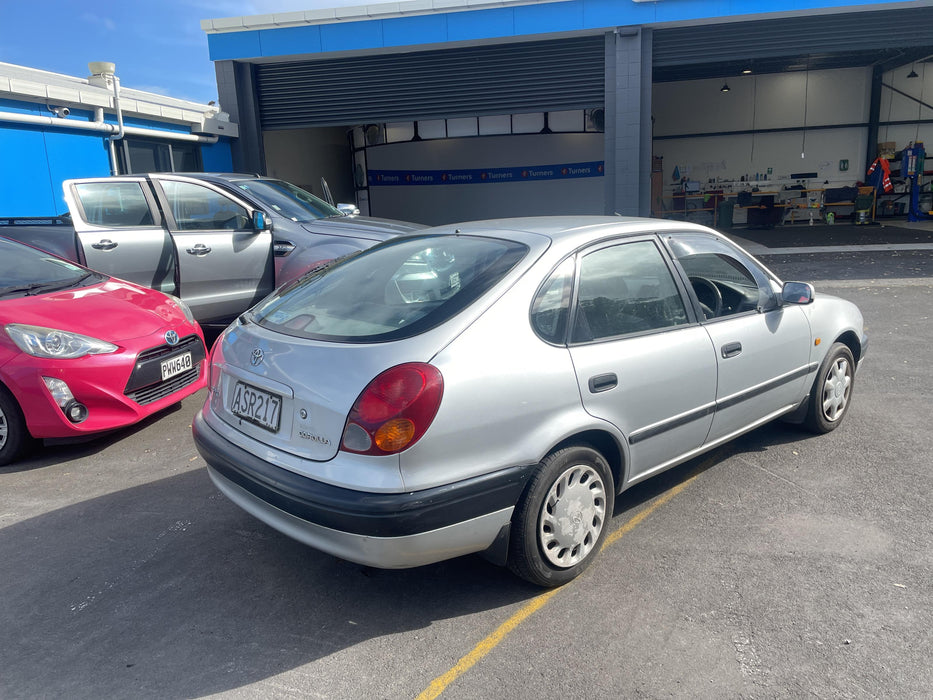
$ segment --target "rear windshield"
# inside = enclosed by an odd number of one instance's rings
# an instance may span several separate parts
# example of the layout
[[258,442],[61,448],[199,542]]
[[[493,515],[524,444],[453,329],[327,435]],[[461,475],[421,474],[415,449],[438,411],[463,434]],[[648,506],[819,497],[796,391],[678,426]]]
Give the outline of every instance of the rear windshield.
[[16,242],[0,238],[0,298],[11,298],[29,296],[72,288],[76,288],[95,284],[107,278],[99,273],[89,271],[79,266],[47,253]]
[[434,327],[452,317],[500,281],[527,254],[528,248],[521,243],[487,238],[450,235],[407,237],[386,242],[307,276],[295,284],[285,288],[252,311],[251,319],[260,325],[291,336],[347,342],[378,342],[410,337]]

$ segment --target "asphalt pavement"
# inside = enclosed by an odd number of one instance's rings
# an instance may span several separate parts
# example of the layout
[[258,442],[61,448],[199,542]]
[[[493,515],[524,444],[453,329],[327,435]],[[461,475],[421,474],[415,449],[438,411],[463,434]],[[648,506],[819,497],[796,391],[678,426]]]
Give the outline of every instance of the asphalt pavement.
[[586,574],[549,597],[475,556],[406,571],[379,571],[343,562],[294,542],[245,514],[215,490],[191,441],[190,424],[204,393],[142,425],[89,443],[47,448],[0,474],[0,698],[421,698],[464,698],[930,698],[933,685],[933,432],[933,378],[929,370],[933,340],[933,250],[927,240],[806,245],[814,230],[772,231],[732,231],[783,278],[814,281],[818,292],[842,295],[861,306],[871,343],[845,424],[826,436],[813,436],[781,423],[771,424],[627,491],[618,498],[610,532],[613,540]]

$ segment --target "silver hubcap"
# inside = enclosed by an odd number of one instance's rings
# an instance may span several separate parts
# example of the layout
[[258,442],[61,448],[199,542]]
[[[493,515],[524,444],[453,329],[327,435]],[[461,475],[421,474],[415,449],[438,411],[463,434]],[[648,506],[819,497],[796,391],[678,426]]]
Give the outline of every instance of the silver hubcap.
[[538,537],[545,557],[554,566],[568,568],[582,561],[594,547],[605,524],[606,512],[605,487],[599,475],[593,468],[586,465],[578,465],[569,468],[553,483],[542,506],[538,526]]
[[9,428],[4,412],[0,409],[0,448],[4,447],[7,441]]
[[851,385],[851,376],[849,362],[844,358],[838,358],[833,364],[823,386],[822,399],[822,408],[824,416],[828,421],[833,422],[841,418],[847,406]]

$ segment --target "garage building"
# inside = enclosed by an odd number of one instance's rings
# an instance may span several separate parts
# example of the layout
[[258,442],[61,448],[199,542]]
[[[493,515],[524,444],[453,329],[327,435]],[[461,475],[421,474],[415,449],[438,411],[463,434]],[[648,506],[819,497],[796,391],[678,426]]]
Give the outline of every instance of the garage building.
[[[216,69],[220,102],[240,129],[233,150],[234,168],[286,178],[322,195],[322,176],[338,201],[357,201],[364,213],[434,223],[496,216],[570,213],[675,214],[683,208],[715,218],[718,199],[747,190],[786,192],[823,199],[823,191],[857,185],[882,149],[897,182],[898,154],[933,135],[933,7],[930,2],[889,2],[636,0],[413,0],[404,2],[202,21]],[[872,212],[895,213],[899,192],[872,202]],[[839,215],[854,215],[853,207],[840,206]],[[918,180],[928,193],[930,177]]]

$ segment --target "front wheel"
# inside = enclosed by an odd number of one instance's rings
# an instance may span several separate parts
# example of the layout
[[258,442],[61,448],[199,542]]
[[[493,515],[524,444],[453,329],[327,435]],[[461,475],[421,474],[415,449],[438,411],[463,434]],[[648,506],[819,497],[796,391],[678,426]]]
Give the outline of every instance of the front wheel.
[[855,376],[855,364],[851,350],[843,343],[835,343],[830,349],[821,367],[809,400],[808,412],[804,424],[811,431],[817,433],[827,433],[839,426],[847,412],[851,399]]
[[0,384],[0,466],[8,464],[14,461],[25,452],[33,441],[27,430],[22,412],[14,397]]
[[587,446],[574,446],[559,450],[547,456],[533,476],[514,514],[508,566],[518,576],[534,584],[547,587],[559,586],[573,579],[585,570],[596,556],[606,535],[614,504],[614,483],[608,464],[599,452]]

